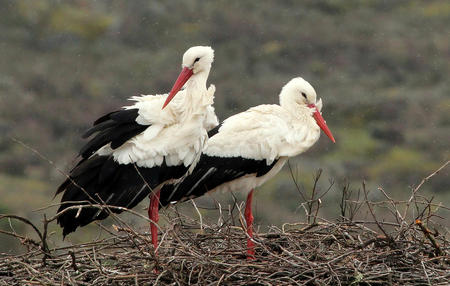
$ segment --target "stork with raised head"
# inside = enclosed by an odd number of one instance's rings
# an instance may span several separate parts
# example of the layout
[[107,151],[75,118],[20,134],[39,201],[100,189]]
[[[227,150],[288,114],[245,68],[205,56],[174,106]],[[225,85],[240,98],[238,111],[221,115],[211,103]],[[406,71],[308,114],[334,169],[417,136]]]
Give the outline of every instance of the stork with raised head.
[[[61,214],[58,218],[58,223],[63,229],[64,236],[93,221],[105,219],[108,215],[107,210],[90,207],[77,208],[72,206],[104,203],[110,206],[132,208],[150,194],[149,214],[153,245],[157,247],[157,233],[159,190],[166,182],[173,182],[180,178],[193,168],[198,161],[204,145],[208,138],[207,131],[218,125],[213,106],[215,88],[212,84],[208,89],[207,82],[215,52],[210,47],[198,46],[189,49],[183,54],[182,70],[169,94],[135,96],[131,98],[135,103],[100,117],[82,137],[92,137],[79,152],[81,159],[58,189],[56,194],[63,193],[60,206],[58,210]],[[121,213],[121,209],[111,208],[110,212]]]
[[[289,158],[301,154],[310,148],[319,138],[321,128],[334,143],[334,138],[321,115],[322,101],[316,99],[316,93],[314,89],[307,81],[299,77],[291,80],[283,87],[280,96],[280,105],[260,105],[226,119],[221,125],[210,131],[210,136],[207,146],[193,172],[177,184],[168,184],[162,188],[160,200],[161,206],[166,206],[172,203],[183,201],[201,196],[207,192],[249,190],[244,215],[246,220],[248,236],[252,238],[253,232],[252,226],[253,218],[251,206],[254,188],[258,187],[278,173]],[[249,238],[247,243],[249,259],[254,256],[254,242]]]

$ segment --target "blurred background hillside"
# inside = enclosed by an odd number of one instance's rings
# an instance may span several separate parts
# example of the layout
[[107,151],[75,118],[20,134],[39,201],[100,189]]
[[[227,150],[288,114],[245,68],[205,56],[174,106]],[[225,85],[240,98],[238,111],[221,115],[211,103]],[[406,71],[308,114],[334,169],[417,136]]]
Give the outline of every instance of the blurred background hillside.
[[[277,103],[280,89],[291,77],[302,76],[312,84],[324,102],[323,114],[338,143],[333,145],[324,135],[312,149],[290,162],[299,183],[306,189],[310,188],[314,171],[321,167],[325,173],[320,188],[324,191],[328,186],[327,177],[336,181],[323,203],[323,216],[337,217],[337,202],[345,180],[356,190],[365,179],[375,199],[379,185],[395,199],[406,199],[411,187],[450,158],[450,2],[446,0],[436,1],[226,1],[108,1],[0,0],[0,213],[16,213],[39,223],[43,212],[35,210],[58,202],[59,198],[51,201],[56,188],[64,178],[52,165],[10,138],[17,138],[47,157],[59,168],[66,171],[76,162],[75,155],[84,142],[79,136],[99,116],[126,104],[128,96],[168,92],[179,71],[182,53],[192,45],[211,45],[215,50],[215,60],[209,81],[217,87],[215,106],[220,120],[261,103]],[[260,189],[256,196],[256,223],[265,225],[304,219],[304,214],[299,206],[302,201],[286,167],[277,177]],[[423,190],[448,206],[450,201],[448,169],[423,186]],[[87,240],[98,233],[98,226],[92,225],[67,238],[74,241]],[[232,201],[231,194],[216,194],[215,198],[225,204]],[[10,250],[13,246],[0,238],[0,251]],[[198,204],[204,206],[213,203],[212,198],[203,198]],[[61,239],[60,230],[53,226],[55,242]],[[145,214],[146,201],[136,209]],[[19,224],[12,224],[18,232],[24,231]],[[51,217],[56,208],[45,210]],[[4,220],[0,228],[10,228]]]

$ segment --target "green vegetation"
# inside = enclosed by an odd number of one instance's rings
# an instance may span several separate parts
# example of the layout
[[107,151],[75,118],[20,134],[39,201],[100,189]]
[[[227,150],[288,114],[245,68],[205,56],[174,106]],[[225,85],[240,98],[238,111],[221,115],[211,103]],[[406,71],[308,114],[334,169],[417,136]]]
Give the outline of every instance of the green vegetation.
[[[260,103],[276,103],[281,86],[294,76],[302,76],[311,82],[324,102],[323,114],[338,142],[333,146],[324,135],[311,150],[290,162],[299,168],[299,181],[307,188],[312,182],[311,176],[319,166],[327,177],[336,179],[331,198],[339,197],[339,183],[347,179],[356,189],[364,178],[371,187],[381,186],[396,199],[405,198],[410,187],[450,158],[450,87],[448,77],[450,73],[450,48],[448,38],[450,23],[450,4],[447,0],[423,1],[237,1],[110,1],[2,0],[0,7],[0,133],[0,183],[1,204],[9,212],[26,214],[36,221],[42,214],[30,211],[51,204],[55,189],[64,178],[53,166],[9,138],[14,137],[34,148],[54,162],[57,167],[67,171],[73,164],[76,152],[83,143],[80,136],[96,117],[127,103],[126,98],[135,95],[168,91],[179,70],[182,52],[191,45],[210,45],[216,50],[216,58],[209,82],[216,84],[216,111],[221,119]],[[261,189],[257,196],[258,222],[275,223],[298,220],[304,213],[297,208],[301,201],[286,168],[279,176]],[[424,188],[448,204],[450,184],[448,171],[425,184]],[[324,204],[336,204],[333,200]]]

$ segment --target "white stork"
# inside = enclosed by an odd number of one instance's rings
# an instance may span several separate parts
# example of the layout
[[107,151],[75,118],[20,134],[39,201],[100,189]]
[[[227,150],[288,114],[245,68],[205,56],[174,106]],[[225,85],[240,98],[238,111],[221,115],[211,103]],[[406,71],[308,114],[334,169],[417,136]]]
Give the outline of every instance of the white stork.
[[[63,229],[64,236],[76,230],[78,226],[84,226],[95,220],[105,219],[108,215],[107,210],[90,207],[66,209],[72,206],[103,203],[112,206],[132,208],[150,194],[151,200],[148,211],[151,222],[152,240],[156,250],[158,212],[159,190],[164,183],[179,179],[198,162],[203,146],[208,138],[207,131],[218,125],[217,118],[212,107],[215,89],[212,84],[207,90],[206,84],[215,53],[210,47],[198,46],[187,50],[183,56],[182,70],[169,94],[135,96],[130,99],[136,103],[100,117],[82,137],[86,138],[92,136],[79,153],[81,160],[71,171],[68,179],[64,181],[55,194],[64,192],[58,212],[62,212],[57,221]],[[121,213],[119,209],[110,208],[112,212]]]
[[[293,79],[284,86],[280,94],[280,105],[260,105],[226,119],[221,125],[210,131],[210,138],[197,165],[192,173],[177,184],[168,184],[162,188],[160,200],[161,206],[201,196],[208,192],[223,191],[249,190],[244,213],[249,237],[253,235],[252,223],[253,219],[251,206],[254,188],[258,187],[278,173],[289,158],[305,152],[319,139],[320,129],[335,143],[333,136],[321,115],[322,101],[316,99],[316,93],[314,89],[307,81],[299,77]],[[248,258],[254,257],[254,244],[251,239],[247,239]]]

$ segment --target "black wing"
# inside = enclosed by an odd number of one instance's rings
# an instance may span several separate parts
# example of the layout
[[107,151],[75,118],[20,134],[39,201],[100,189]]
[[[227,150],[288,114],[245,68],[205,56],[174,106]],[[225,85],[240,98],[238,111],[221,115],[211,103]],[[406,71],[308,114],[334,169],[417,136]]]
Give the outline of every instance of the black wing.
[[109,113],[101,117],[94,122],[94,125],[83,134],[83,138],[87,138],[96,133],[97,133],[90,141],[83,146],[79,152],[82,158],[88,158],[102,147],[110,143],[112,149],[118,148],[128,140],[139,134],[149,127],[151,125],[142,125],[137,123],[136,119],[138,116],[138,109],[124,109]]
[[257,160],[238,157],[227,158],[215,156],[210,156],[203,154],[195,168],[191,174],[185,178],[178,184],[167,184],[162,188],[160,200],[161,206],[165,206],[172,202],[177,202],[184,201],[188,199],[200,197],[209,191],[223,184],[234,180],[249,174],[256,174],[257,177],[262,176],[269,172],[277,162],[276,159],[272,164],[268,165],[265,160]]
[[[57,221],[63,229],[63,235],[65,236],[71,232],[75,231],[77,227],[86,225],[93,221],[105,219],[109,215],[107,211],[94,207],[88,208],[65,210],[72,206],[81,205],[100,204],[105,203],[111,206],[133,208],[150,193],[149,186],[152,190],[162,183],[173,178],[179,178],[185,174],[187,169],[184,165],[178,166],[167,166],[164,161],[161,166],[157,166],[152,168],[141,168],[131,164],[124,165],[116,163],[112,156],[103,156],[95,155],[87,159],[82,160],[70,173],[70,178],[63,182],[56,193],[64,192],[58,212],[66,210],[63,214],[58,217]],[[123,211],[112,208],[111,211],[115,213],[120,213]]]

